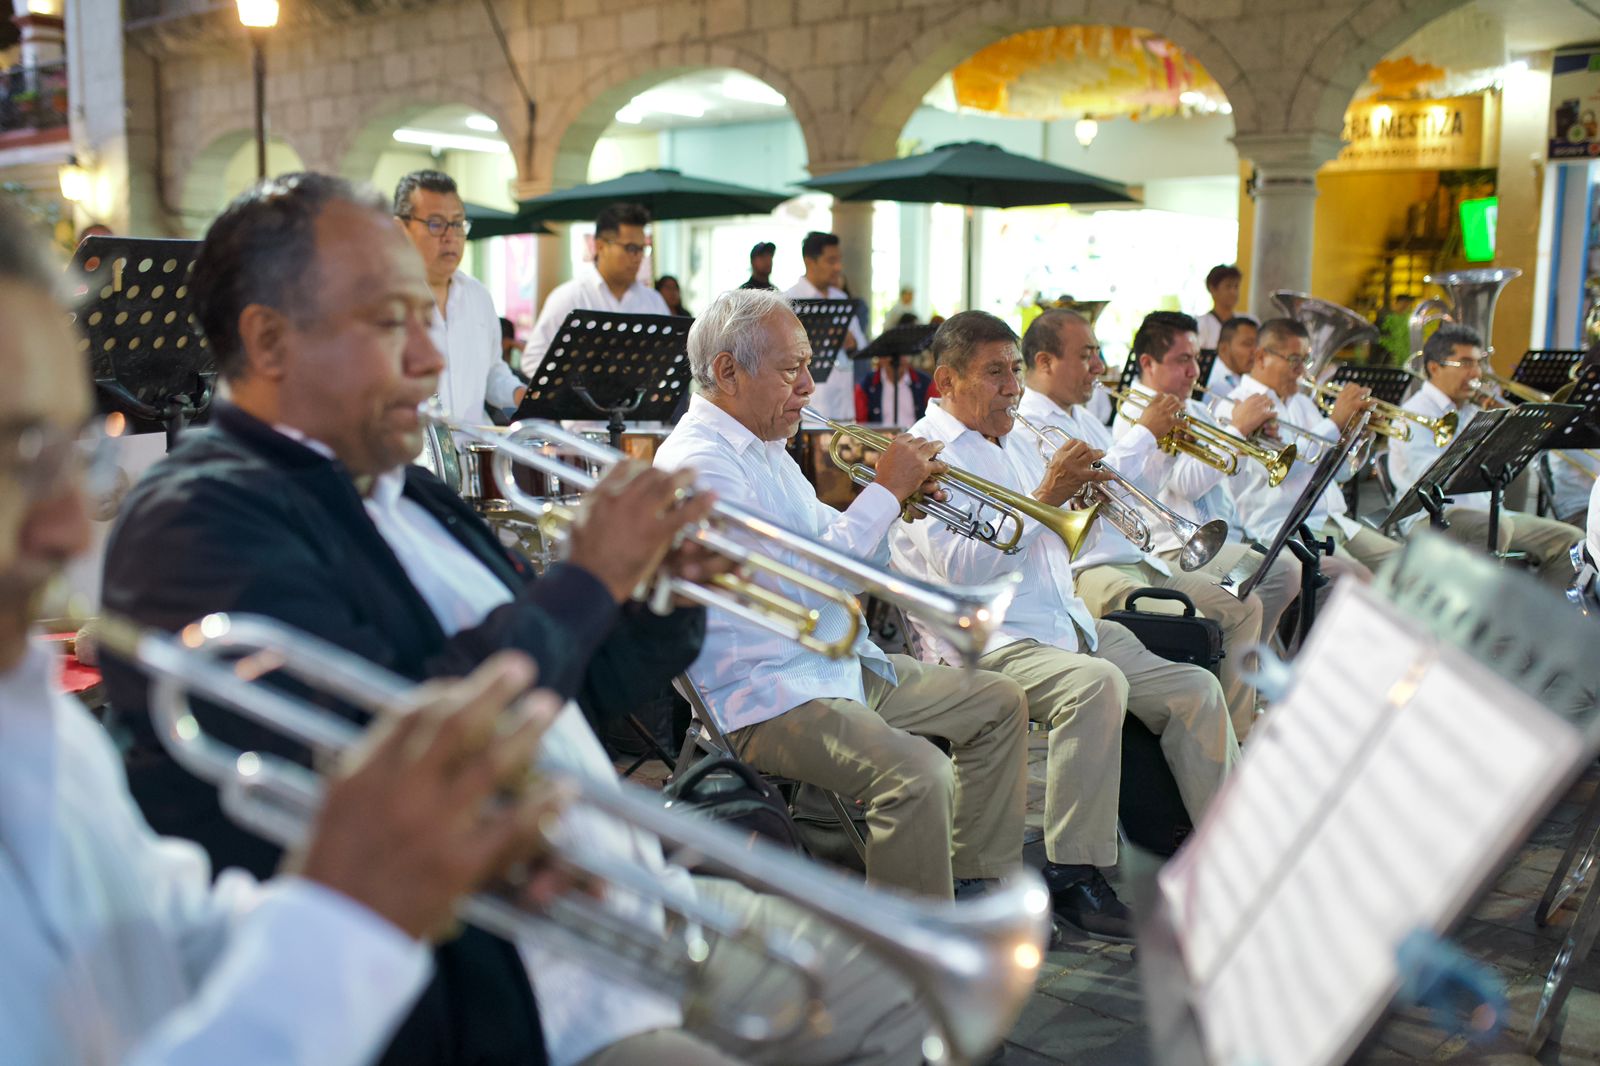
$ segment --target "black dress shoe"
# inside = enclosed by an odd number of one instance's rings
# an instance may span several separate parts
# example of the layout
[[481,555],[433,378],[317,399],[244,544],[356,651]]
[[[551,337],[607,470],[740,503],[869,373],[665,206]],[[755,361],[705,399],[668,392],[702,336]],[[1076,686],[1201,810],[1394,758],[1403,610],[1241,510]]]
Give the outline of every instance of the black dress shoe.
[[1052,909],[1056,918],[1093,939],[1116,943],[1131,943],[1136,939],[1132,911],[1117,898],[1113,889],[1097,868],[1079,879],[1065,884],[1051,884]]

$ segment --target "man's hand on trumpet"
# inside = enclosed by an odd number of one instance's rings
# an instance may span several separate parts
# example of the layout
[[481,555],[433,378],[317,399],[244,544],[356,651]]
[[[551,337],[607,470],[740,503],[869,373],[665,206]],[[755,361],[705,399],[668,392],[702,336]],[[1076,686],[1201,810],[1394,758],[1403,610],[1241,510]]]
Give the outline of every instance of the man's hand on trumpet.
[[544,861],[545,843],[540,826],[559,809],[559,798],[550,787],[526,788],[525,775],[543,736],[562,704],[554,692],[528,691],[536,672],[528,657],[507,651],[490,659],[465,679],[425,687],[419,709],[376,725],[330,783],[306,848],[290,857],[286,868],[360,903],[416,939],[436,939],[452,928],[458,900],[486,883],[512,872],[532,902],[546,902],[572,886],[571,878]]
[[1276,439],[1277,433],[1274,407],[1270,398],[1264,394],[1255,394],[1233,404],[1229,412],[1229,417],[1232,428],[1240,435],[1247,438],[1259,432],[1263,432]]
[[1364,411],[1371,408],[1371,392],[1369,388],[1349,383],[1344,383],[1329,413],[1329,418],[1342,431]]
[[1072,439],[1058,449],[1047,464],[1044,479],[1032,494],[1033,498],[1051,506],[1059,507],[1075,496],[1089,483],[1113,480],[1112,475],[1103,469],[1094,469],[1093,464],[1104,457],[1104,452],[1091,446],[1082,440]]
[[[586,570],[602,582],[619,603],[628,600],[642,583],[656,573],[684,528],[706,518],[716,497],[712,493],[698,492],[688,495],[694,479],[693,471],[666,472],[635,461],[618,462],[591,492],[585,494],[570,532],[567,560]],[[684,564],[709,567],[711,563],[692,551],[679,557]]]
[[1181,399],[1164,393],[1160,393],[1144,398],[1145,406],[1136,423],[1143,426],[1158,440],[1165,438],[1175,429],[1183,415],[1183,404]]
[[[944,448],[944,442],[926,440],[903,433],[895,436],[876,464],[875,483],[889,490],[903,504],[916,495],[944,502],[949,498],[936,479],[949,471],[949,466],[937,457]],[[922,512],[912,511],[910,517],[923,517]]]

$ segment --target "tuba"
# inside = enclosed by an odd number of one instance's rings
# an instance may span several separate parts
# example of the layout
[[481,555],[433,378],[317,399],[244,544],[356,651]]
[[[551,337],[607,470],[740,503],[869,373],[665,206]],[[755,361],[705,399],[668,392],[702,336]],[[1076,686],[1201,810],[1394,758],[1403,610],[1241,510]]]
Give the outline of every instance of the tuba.
[[1355,311],[1332,302],[1291,290],[1281,290],[1274,293],[1272,299],[1285,314],[1305,326],[1310,335],[1307,374],[1318,379],[1337,353],[1353,345],[1377,341],[1380,335],[1376,326]]
[[1425,276],[1424,280],[1443,289],[1448,299],[1431,298],[1420,303],[1413,309],[1410,318],[1410,334],[1413,359],[1419,359],[1425,339],[1424,333],[1431,322],[1445,321],[1469,327],[1480,335],[1486,356],[1493,356],[1492,329],[1495,306],[1504,287],[1512,280],[1520,276],[1523,271],[1515,268],[1480,268]]

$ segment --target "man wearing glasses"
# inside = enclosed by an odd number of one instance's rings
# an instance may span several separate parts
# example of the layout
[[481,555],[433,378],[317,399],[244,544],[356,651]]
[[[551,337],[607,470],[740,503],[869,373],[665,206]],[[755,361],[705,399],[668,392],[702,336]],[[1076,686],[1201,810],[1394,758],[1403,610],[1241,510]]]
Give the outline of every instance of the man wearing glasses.
[[[1369,405],[1370,389],[1347,384],[1326,416],[1300,388],[1309,358],[1309,334],[1305,327],[1293,319],[1275,318],[1263,323],[1249,374],[1228,397],[1239,404],[1258,394],[1270,400],[1274,417],[1332,440]],[[1333,539],[1336,554],[1321,561],[1322,570],[1331,576],[1350,574],[1369,581],[1373,570],[1399,545],[1349,514],[1341,488],[1333,482],[1304,523],[1315,537]],[[1244,465],[1233,480],[1237,510],[1245,534],[1264,543],[1271,543],[1315,472],[1314,464],[1297,462],[1289,476],[1277,487],[1268,487],[1265,467],[1253,462]],[[1221,402],[1219,413],[1226,417],[1232,406]],[[1340,478],[1349,477],[1347,463]],[[1297,438],[1280,431],[1291,442]]]
[[[1470,401],[1485,365],[1482,337],[1469,327],[1446,323],[1423,344],[1422,361],[1427,380],[1403,405],[1406,411],[1437,418],[1454,410],[1463,430],[1480,409]],[[1540,579],[1562,590],[1573,575],[1568,550],[1585,536],[1576,526],[1505,508],[1499,515],[1497,550],[1526,552]],[[1397,496],[1409,489],[1443,451],[1429,433],[1413,432],[1409,441],[1391,441],[1389,454],[1390,470]],[[1457,496],[1445,511],[1449,536],[1466,545],[1484,547],[1487,541],[1490,495],[1486,492]],[[1406,530],[1427,526],[1413,518]]]
[[643,257],[650,247],[645,230],[652,220],[647,208],[635,203],[614,203],[601,211],[595,222],[595,262],[580,269],[575,277],[557,286],[547,297],[522,357],[522,369],[530,381],[537,381],[537,371],[556,334],[573,310],[596,310],[669,316],[671,312],[663,298],[653,289],[638,280]]
[[436,312],[430,324],[430,336],[436,348],[445,355],[446,365],[439,382],[439,398],[452,420],[475,425],[486,421],[486,404],[497,409],[514,409],[521,401],[524,388],[501,357],[499,317],[486,286],[459,269],[470,225],[456,183],[449,175],[431,169],[407,173],[396,186],[393,209],[397,220],[423,260],[428,284],[435,298]]

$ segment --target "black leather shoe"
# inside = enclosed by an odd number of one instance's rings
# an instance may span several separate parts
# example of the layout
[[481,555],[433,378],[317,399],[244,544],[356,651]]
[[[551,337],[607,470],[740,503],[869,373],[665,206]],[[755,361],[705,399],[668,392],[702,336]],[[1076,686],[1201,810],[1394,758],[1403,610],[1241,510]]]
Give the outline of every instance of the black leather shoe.
[[1117,898],[1113,889],[1097,868],[1082,878],[1064,885],[1051,886],[1052,909],[1056,918],[1093,939],[1116,943],[1131,943],[1136,939],[1132,911]]

